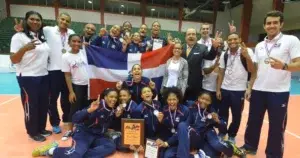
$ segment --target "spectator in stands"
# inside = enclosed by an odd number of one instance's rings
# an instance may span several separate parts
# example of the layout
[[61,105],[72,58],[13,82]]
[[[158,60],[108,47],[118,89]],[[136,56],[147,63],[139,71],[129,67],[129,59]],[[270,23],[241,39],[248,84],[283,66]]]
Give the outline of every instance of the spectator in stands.
[[43,30],[43,20],[41,15],[37,12],[33,11],[28,11],[25,16],[25,23],[22,31],[18,32],[12,37],[11,44],[11,54],[10,58],[13,64],[16,64],[16,73],[18,82],[21,92],[21,98],[23,106],[25,118],[25,126],[28,134],[31,139],[41,142],[46,140],[45,136],[50,136],[53,132],[45,130],[46,126],[48,106],[49,83],[49,79],[47,67],[47,61],[49,56],[50,50],[49,46],[46,42]]

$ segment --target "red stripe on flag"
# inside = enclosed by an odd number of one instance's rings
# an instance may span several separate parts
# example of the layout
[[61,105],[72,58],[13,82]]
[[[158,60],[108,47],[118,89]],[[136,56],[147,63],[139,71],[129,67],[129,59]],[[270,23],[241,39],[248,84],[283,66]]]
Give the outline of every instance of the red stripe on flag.
[[90,99],[97,99],[98,95],[102,93],[106,88],[115,88],[116,86],[116,82],[110,82],[99,79],[90,79]]
[[143,53],[141,59],[141,65],[142,69],[154,68],[166,63],[169,58],[173,56],[173,45],[169,45],[167,46],[166,46],[157,50],[151,52]]

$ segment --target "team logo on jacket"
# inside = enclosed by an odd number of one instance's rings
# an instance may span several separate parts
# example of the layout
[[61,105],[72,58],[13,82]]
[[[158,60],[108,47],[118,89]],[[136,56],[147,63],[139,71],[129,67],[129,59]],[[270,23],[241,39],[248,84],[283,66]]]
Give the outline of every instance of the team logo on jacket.
[[175,121],[178,122],[180,121],[180,118],[178,117],[176,117]]
[[104,118],[104,115],[101,115],[100,118]]
[[112,45],[112,47],[114,50],[116,46],[114,45]]
[[145,116],[144,114],[144,118],[148,118],[148,114],[146,114]]

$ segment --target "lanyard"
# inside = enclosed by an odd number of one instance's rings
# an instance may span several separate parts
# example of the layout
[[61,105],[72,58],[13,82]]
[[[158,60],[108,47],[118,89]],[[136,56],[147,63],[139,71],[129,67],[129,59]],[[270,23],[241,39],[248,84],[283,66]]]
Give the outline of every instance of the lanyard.
[[132,100],[131,100],[126,111],[130,111],[132,103]]
[[205,114],[203,114],[207,111],[206,110],[205,108],[202,114],[201,113],[200,105],[198,104],[197,103],[198,107],[198,113],[201,118],[201,119],[205,117]]
[[148,104],[147,102],[143,101],[146,105],[150,106],[153,110],[156,110],[155,106],[152,102],[152,105]]
[[174,121],[176,117],[176,113],[177,109],[175,110],[174,115],[174,120],[171,113],[171,109],[169,107],[169,114],[171,119],[171,123],[173,128],[175,127]]
[[60,33],[61,41],[63,49],[64,47],[65,49],[66,36],[67,33]]
[[265,42],[265,48],[267,52],[267,56],[270,57],[272,49],[276,46],[278,41],[282,38],[283,34],[280,35],[280,36],[271,47],[269,50],[268,47],[267,42]]
[[110,117],[114,111],[112,110],[110,110],[107,108],[104,100],[102,100],[103,104],[103,108],[109,112],[110,112],[110,116],[109,114]]

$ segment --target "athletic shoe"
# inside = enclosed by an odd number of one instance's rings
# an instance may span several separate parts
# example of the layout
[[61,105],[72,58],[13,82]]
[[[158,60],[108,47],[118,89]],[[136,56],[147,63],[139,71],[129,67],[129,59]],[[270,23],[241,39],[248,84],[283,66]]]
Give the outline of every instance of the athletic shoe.
[[239,149],[236,145],[229,141],[226,142],[231,146],[232,146],[233,150],[233,155],[243,158],[246,157],[246,152],[240,148]]
[[219,140],[220,141],[224,141],[226,136],[226,134],[221,134],[220,132],[218,136]]
[[35,141],[42,142],[46,140],[46,139],[43,135],[39,134],[35,136],[31,136],[29,137]]
[[53,126],[52,129],[53,133],[57,134],[61,133],[61,128],[58,126]]
[[48,151],[52,148],[56,148],[58,147],[58,143],[57,142],[53,142],[49,144],[47,144],[45,145],[34,149],[32,153],[32,156],[35,157],[44,156],[48,156]]
[[232,144],[236,144],[236,142],[235,137],[228,137],[228,141],[232,143]]
[[47,137],[53,134],[52,133],[52,132],[47,130],[43,130],[40,134],[45,137]]
[[68,130],[63,136],[61,140],[64,141],[68,140],[73,134],[74,133],[70,130]]
[[256,155],[257,151],[253,150],[249,148],[245,145],[244,144],[241,148],[240,146],[240,149],[245,151],[246,154],[255,155]]

